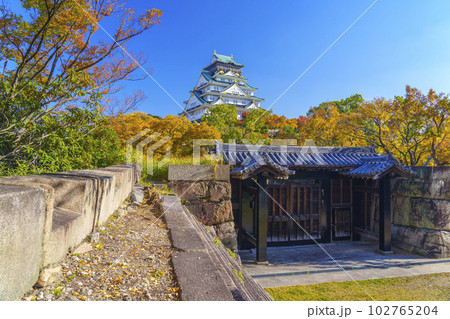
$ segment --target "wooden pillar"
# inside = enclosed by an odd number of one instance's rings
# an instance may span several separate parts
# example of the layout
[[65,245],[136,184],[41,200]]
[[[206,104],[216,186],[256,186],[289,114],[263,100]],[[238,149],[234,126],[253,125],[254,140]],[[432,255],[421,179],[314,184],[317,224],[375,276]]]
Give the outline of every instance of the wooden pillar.
[[266,195],[267,184],[267,180],[265,177],[259,176],[257,180],[258,186],[258,194],[257,217],[257,229],[256,256],[256,263],[267,263],[267,230],[268,224],[267,219],[268,215],[267,194]]
[[[362,192],[355,192],[355,183],[352,182],[352,202],[351,200],[352,208],[352,239],[353,241],[357,241],[361,239],[361,235],[359,234],[354,232],[354,227],[359,227],[363,228],[365,227],[361,227],[362,221],[364,217],[361,216],[365,213],[361,209],[361,205],[358,204],[361,202],[361,197],[363,197],[364,196]],[[365,201],[363,201],[365,206],[366,205]]]
[[332,236],[332,219],[331,196],[331,176],[324,176],[322,183],[322,206],[324,221],[322,224],[322,238],[324,242],[331,242]]
[[390,179],[389,175],[385,175],[379,182],[379,248],[381,252],[389,253],[392,252],[391,243],[391,223],[390,200]]
[[239,208],[238,225],[238,248],[242,248],[243,240],[243,231],[242,220],[243,216],[242,201],[242,180],[239,180],[238,183],[238,187],[237,185],[238,191]]

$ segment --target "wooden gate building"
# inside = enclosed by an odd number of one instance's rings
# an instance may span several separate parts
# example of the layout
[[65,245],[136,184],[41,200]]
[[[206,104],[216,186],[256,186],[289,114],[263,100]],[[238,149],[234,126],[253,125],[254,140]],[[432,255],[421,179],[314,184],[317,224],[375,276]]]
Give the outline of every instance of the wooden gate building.
[[317,242],[322,243],[341,240],[358,240],[362,234],[379,238],[379,250],[386,252],[391,250],[390,179],[399,177],[406,178],[414,174],[411,170],[399,164],[391,155],[381,156],[371,147],[311,147],[228,144],[216,142],[215,152],[223,158],[224,162],[231,165],[233,211],[237,226],[239,247],[243,249],[256,248],[257,262],[267,262],[267,246],[309,244]]

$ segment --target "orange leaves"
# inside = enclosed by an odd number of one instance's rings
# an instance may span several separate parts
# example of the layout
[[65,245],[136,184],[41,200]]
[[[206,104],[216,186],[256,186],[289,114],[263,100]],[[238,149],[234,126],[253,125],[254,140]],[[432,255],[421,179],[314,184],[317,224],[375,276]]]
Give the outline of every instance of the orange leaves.
[[159,24],[161,22],[160,18],[162,15],[162,11],[157,9],[152,8],[154,9],[149,9],[139,18],[139,22],[143,28],[148,28],[155,24]]
[[156,155],[162,155],[169,146],[173,156],[192,154],[192,139],[216,139],[220,138],[220,134],[216,128],[209,126],[205,123],[198,124],[190,122],[185,116],[175,116],[169,115],[164,118],[154,117],[145,113],[140,112],[136,112],[125,115],[121,115],[114,119],[111,119],[109,126],[117,132],[122,142],[125,143],[127,139],[146,129],[150,130],[149,135],[156,132],[160,133],[163,136],[167,136],[171,138],[168,142],[161,147]]

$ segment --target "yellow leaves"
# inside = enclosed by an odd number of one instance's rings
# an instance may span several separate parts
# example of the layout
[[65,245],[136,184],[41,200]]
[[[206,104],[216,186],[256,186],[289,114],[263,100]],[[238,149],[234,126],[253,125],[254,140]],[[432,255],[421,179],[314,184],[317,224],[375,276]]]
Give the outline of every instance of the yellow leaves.
[[100,243],[96,245],[95,248],[100,249],[102,249],[102,244]]
[[72,294],[73,296],[77,296],[80,294],[74,291]]
[[157,277],[159,278],[164,276],[165,275],[165,271],[158,271],[154,270],[150,275],[151,278],[155,278]]
[[81,296],[79,299],[79,300],[84,301],[86,300],[86,296]]

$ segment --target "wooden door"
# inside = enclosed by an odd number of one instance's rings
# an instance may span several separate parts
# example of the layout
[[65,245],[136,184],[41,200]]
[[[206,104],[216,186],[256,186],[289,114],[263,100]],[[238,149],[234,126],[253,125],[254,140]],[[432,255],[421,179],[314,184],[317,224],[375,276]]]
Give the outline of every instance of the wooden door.
[[352,238],[352,217],[353,211],[352,207],[353,195],[353,183],[351,179],[340,178],[331,180],[331,193],[332,219],[331,223],[332,231],[332,240],[346,240]]
[[333,229],[332,227],[333,233],[333,240],[342,240],[351,239],[352,233],[352,216],[351,209],[347,207],[337,207],[333,209]]
[[321,195],[320,184],[295,184],[291,183],[283,185],[271,185],[267,186],[268,194],[268,242],[287,244],[302,241],[308,241],[321,238],[320,225]]

